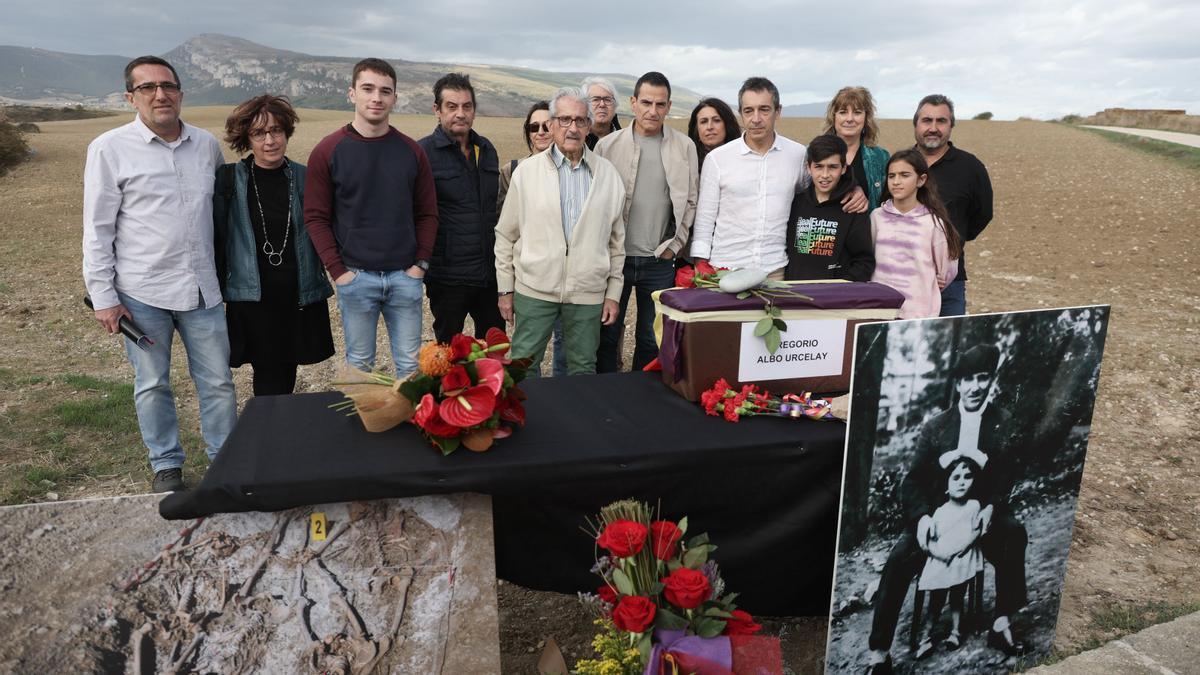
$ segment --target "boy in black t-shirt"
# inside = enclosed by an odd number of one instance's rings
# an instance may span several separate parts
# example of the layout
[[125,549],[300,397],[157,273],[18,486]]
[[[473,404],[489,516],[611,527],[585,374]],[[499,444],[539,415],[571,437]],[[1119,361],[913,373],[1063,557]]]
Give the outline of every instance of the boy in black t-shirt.
[[821,135],[813,139],[807,146],[806,162],[813,183],[794,197],[788,222],[786,245],[788,261],[785,271],[785,280],[842,279],[854,281],[870,281],[875,263],[868,213],[847,213],[842,210],[841,200],[856,186],[847,169],[845,142],[837,136]]

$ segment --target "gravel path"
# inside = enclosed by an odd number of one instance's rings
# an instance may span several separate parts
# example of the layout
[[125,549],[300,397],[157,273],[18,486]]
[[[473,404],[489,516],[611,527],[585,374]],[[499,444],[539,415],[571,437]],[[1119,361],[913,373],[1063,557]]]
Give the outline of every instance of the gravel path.
[[1133,128],[1087,125],[1081,125],[1083,127],[1150,138],[1200,148],[1200,134]]

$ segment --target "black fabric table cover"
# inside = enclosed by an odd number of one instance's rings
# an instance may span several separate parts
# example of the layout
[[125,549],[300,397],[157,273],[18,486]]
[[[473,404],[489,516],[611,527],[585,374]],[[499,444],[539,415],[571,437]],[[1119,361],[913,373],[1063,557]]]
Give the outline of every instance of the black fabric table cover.
[[159,509],[165,519],[185,519],[221,512],[270,511],[320,503],[460,492],[492,494],[498,576],[530,588],[570,593],[595,589],[598,578],[589,573],[596,549],[581,528],[604,504],[626,497],[660,504],[665,518],[689,517],[690,535],[708,531],[729,588],[740,593],[738,604],[752,613],[791,616],[828,614],[845,430],[843,423],[754,417],[735,424],[704,414],[701,408],[673,394],[653,372],[527,380],[521,386],[527,393],[527,426],[481,455],[462,449],[445,458],[409,424],[378,435],[366,432],[359,420],[327,408],[343,397],[336,392],[250,399],[229,439],[196,489],[164,497]]

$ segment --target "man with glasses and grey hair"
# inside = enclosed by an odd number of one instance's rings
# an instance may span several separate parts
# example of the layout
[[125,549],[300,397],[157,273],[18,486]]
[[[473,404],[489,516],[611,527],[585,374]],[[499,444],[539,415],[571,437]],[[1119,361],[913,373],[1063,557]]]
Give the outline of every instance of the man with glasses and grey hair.
[[495,253],[499,311],[506,321],[516,323],[512,336],[512,356],[541,362],[556,320],[562,320],[569,375],[594,373],[601,326],[611,324],[617,319],[625,254],[623,212],[626,192],[614,166],[588,149],[584,140],[594,118],[586,95],[576,88],[561,88],[551,98],[550,111],[554,143],[547,150],[516,165],[496,229]]
[[594,76],[583,79],[580,89],[589,101],[593,115],[592,125],[586,137],[586,144],[589,149],[594,150],[597,143],[600,139],[613,132],[621,129],[617,115],[617,95],[615,87],[611,81],[602,77]]
[[166,61],[152,55],[134,59],[125,67],[125,100],[138,112],[133,121],[101,135],[89,144],[84,174],[83,223],[83,277],[98,322],[111,334],[118,332],[121,319],[130,319],[154,342],[146,350],[125,338],[126,353],[135,371],[134,401],[143,441],[148,450],[155,492],[183,490],[182,469],[186,456],[180,442],[177,416],[170,380],[172,341],[176,330],[182,339],[199,401],[201,429],[209,458],[214,458],[234,426],[237,408],[229,361],[230,352],[226,322],[214,259],[212,201],[215,171],[223,162],[219,145],[213,134],[180,121],[183,94],[176,70]]

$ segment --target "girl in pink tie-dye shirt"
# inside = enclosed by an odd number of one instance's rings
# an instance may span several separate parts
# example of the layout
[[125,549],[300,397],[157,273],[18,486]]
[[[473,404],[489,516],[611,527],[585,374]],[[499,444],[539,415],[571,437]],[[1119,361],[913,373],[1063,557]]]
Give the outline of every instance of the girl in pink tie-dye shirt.
[[946,210],[939,197],[923,156],[912,148],[895,153],[888,161],[882,205],[871,213],[870,217],[876,264],[872,280],[893,287],[905,296],[899,318],[938,317],[941,305],[941,291],[957,274],[957,260],[961,252],[961,244],[956,231],[950,224]]

